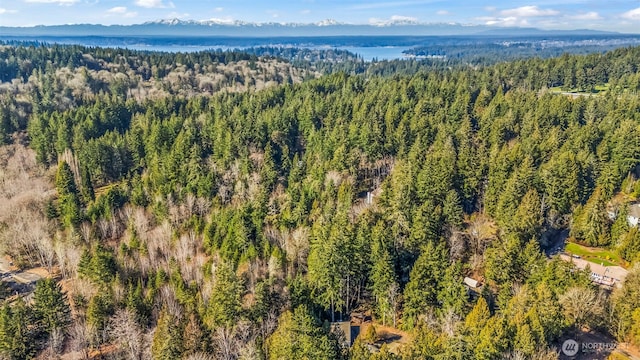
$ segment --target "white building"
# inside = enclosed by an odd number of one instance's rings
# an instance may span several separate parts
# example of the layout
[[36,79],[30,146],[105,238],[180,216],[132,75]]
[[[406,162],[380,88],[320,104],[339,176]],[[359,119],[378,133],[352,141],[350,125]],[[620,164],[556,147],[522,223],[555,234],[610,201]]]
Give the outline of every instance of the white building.
[[560,258],[565,261],[573,263],[578,269],[583,270],[589,267],[590,271],[590,277],[592,282],[603,287],[611,289],[614,287],[621,287],[628,273],[627,270],[619,266],[604,266],[601,264],[596,264],[580,258],[571,256],[561,253]]

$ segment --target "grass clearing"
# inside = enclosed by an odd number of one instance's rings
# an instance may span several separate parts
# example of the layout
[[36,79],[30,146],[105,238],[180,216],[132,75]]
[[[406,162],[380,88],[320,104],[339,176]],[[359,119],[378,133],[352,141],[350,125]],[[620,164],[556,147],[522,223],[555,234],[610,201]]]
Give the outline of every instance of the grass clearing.
[[626,263],[620,256],[609,250],[600,248],[592,248],[584,246],[574,243],[567,243],[565,249],[566,252],[575,255],[577,255],[586,260],[593,263],[601,264],[605,266],[614,266],[618,265],[626,268]]
[[574,94],[578,95],[579,94],[600,94],[609,91],[610,85],[608,83],[601,85],[595,85],[593,89],[589,91],[584,90],[576,88],[567,88],[562,86],[558,86],[549,88],[549,90],[553,93]]

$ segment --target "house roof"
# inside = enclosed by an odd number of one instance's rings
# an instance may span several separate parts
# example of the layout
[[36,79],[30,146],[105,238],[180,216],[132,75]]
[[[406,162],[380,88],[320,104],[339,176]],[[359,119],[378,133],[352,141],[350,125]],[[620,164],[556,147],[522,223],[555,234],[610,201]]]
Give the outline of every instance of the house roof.
[[[565,254],[561,254],[560,257],[563,260],[573,263],[578,269],[583,270],[589,267],[592,274],[592,278],[597,277],[602,278],[600,279],[607,278],[614,279],[619,282],[621,282],[626,278],[628,271],[620,266],[604,266],[600,264],[590,262],[586,260],[579,258],[575,258]],[[600,281],[600,282],[604,283],[604,281]]]
[[463,280],[466,285],[471,287],[473,288],[477,288],[479,284],[480,283],[476,280],[468,277],[465,277],[464,280]]
[[353,328],[350,322],[351,321],[343,321],[339,322],[335,322],[331,323],[331,327],[332,331],[341,333],[346,337],[344,338],[346,345],[347,343],[350,347],[352,345],[355,338],[353,336]]

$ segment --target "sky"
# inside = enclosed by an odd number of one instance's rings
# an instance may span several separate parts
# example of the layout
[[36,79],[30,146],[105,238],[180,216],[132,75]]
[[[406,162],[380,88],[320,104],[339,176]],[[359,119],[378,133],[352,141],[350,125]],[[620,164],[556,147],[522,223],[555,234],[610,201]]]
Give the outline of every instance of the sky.
[[202,20],[217,20],[227,22],[238,20],[250,22],[311,23],[328,19],[351,24],[386,24],[397,21],[413,21],[423,23],[444,23],[481,24],[495,26],[535,27],[545,29],[590,29],[640,33],[640,0],[468,0],[464,1],[412,0],[389,1],[385,0],[300,0],[296,1],[284,0],[253,1],[243,0],[0,0],[0,26],[26,26],[88,23],[95,24],[135,24],[163,19]]

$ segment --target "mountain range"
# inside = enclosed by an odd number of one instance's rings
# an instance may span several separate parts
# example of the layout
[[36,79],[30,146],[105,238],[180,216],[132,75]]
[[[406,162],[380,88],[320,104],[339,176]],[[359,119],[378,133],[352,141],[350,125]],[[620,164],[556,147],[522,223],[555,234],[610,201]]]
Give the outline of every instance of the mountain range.
[[314,23],[253,23],[234,20],[210,20],[202,21],[171,19],[165,19],[141,24],[124,25],[73,24],[63,25],[24,27],[0,27],[0,38],[14,37],[91,36],[191,36],[252,37],[359,36],[415,36],[498,35],[502,36],[563,35],[603,35],[615,33],[589,30],[565,30],[553,31],[530,28],[499,28],[482,25],[469,25],[454,23],[419,23],[405,19],[362,25],[341,23],[330,19]]

